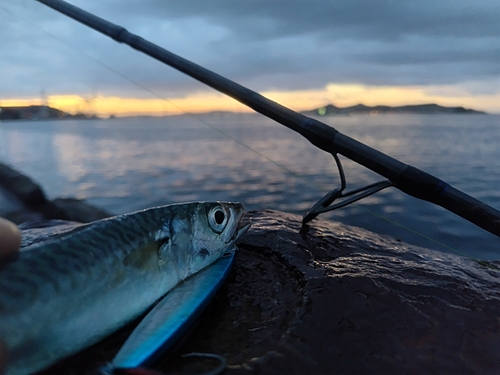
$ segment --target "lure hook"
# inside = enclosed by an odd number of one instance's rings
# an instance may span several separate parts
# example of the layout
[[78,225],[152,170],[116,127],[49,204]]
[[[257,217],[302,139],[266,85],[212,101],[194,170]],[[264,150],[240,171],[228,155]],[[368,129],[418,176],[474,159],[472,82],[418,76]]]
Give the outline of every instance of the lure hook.
[[[381,190],[394,185],[391,181],[387,180],[380,181],[345,193],[343,193],[347,184],[343,167],[337,153],[331,153],[336,163],[339,173],[341,183],[340,187],[333,190],[328,193],[317,202],[304,216],[301,223],[305,224],[317,217],[319,214],[337,209],[343,207],[375,193]],[[333,205],[330,205],[339,198],[347,198]]]

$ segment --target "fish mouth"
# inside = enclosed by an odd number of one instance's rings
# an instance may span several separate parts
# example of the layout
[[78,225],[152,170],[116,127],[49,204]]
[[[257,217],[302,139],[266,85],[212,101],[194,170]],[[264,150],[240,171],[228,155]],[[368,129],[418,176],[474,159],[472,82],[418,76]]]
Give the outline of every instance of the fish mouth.
[[244,236],[252,224],[247,220],[243,220],[245,215],[244,206],[240,203],[225,203],[227,209],[230,215],[230,219],[225,231],[223,235],[223,242],[232,247],[238,241]]
[[247,220],[243,220],[245,213],[243,210],[242,211],[238,213],[236,220],[237,220],[238,224],[235,230],[231,239],[230,240],[231,243],[234,244],[238,241],[244,236],[251,226],[252,224]]
[[246,233],[248,231],[252,224],[249,222],[244,222],[240,221],[233,237],[234,238],[231,242],[235,243],[241,239]]

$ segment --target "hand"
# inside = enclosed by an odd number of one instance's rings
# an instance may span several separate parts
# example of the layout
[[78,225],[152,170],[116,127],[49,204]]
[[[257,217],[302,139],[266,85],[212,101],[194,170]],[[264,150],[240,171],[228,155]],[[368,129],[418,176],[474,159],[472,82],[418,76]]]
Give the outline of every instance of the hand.
[[[19,248],[21,241],[21,234],[18,228],[12,223],[4,219],[0,218],[0,257],[11,254],[19,250]],[[6,365],[7,355],[7,351],[3,342],[0,339],[0,374],[3,374]]]
[[5,255],[9,255],[19,250],[21,239],[21,235],[19,230],[16,225],[0,217],[0,257]]

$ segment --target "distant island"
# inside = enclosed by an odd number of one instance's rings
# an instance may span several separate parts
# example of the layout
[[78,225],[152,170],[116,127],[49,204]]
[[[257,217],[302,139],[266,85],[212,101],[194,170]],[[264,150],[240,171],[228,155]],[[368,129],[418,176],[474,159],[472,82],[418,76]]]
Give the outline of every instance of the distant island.
[[373,115],[382,114],[486,114],[486,112],[469,109],[462,107],[446,107],[435,104],[407,105],[394,107],[381,105],[375,106],[368,106],[361,104],[353,106],[341,108],[331,104],[326,105],[326,106],[307,111],[301,112],[306,115],[338,115],[361,114],[369,114]]
[[0,107],[0,120],[42,120],[51,119],[49,120],[58,119],[85,119],[96,118],[98,116],[80,113],[72,115],[57,109],[44,105],[32,105],[30,106],[6,107]]

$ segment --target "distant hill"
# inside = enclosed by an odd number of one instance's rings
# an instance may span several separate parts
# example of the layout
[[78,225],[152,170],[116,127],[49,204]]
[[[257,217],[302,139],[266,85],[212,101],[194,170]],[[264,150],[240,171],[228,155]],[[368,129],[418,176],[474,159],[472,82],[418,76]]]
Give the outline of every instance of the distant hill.
[[77,119],[96,118],[96,116],[81,114],[72,115],[57,109],[47,106],[33,105],[31,106],[7,107],[0,107],[0,120],[34,120],[57,119],[71,119],[69,118]]
[[435,104],[409,105],[391,107],[393,106],[385,106],[381,105],[377,106],[368,106],[361,104],[353,106],[341,108],[331,104],[326,105],[326,106],[307,111],[303,111],[302,113],[308,115],[336,115],[359,114],[406,114],[410,113],[419,114],[484,114],[487,112],[473,110],[462,107],[446,107]]

